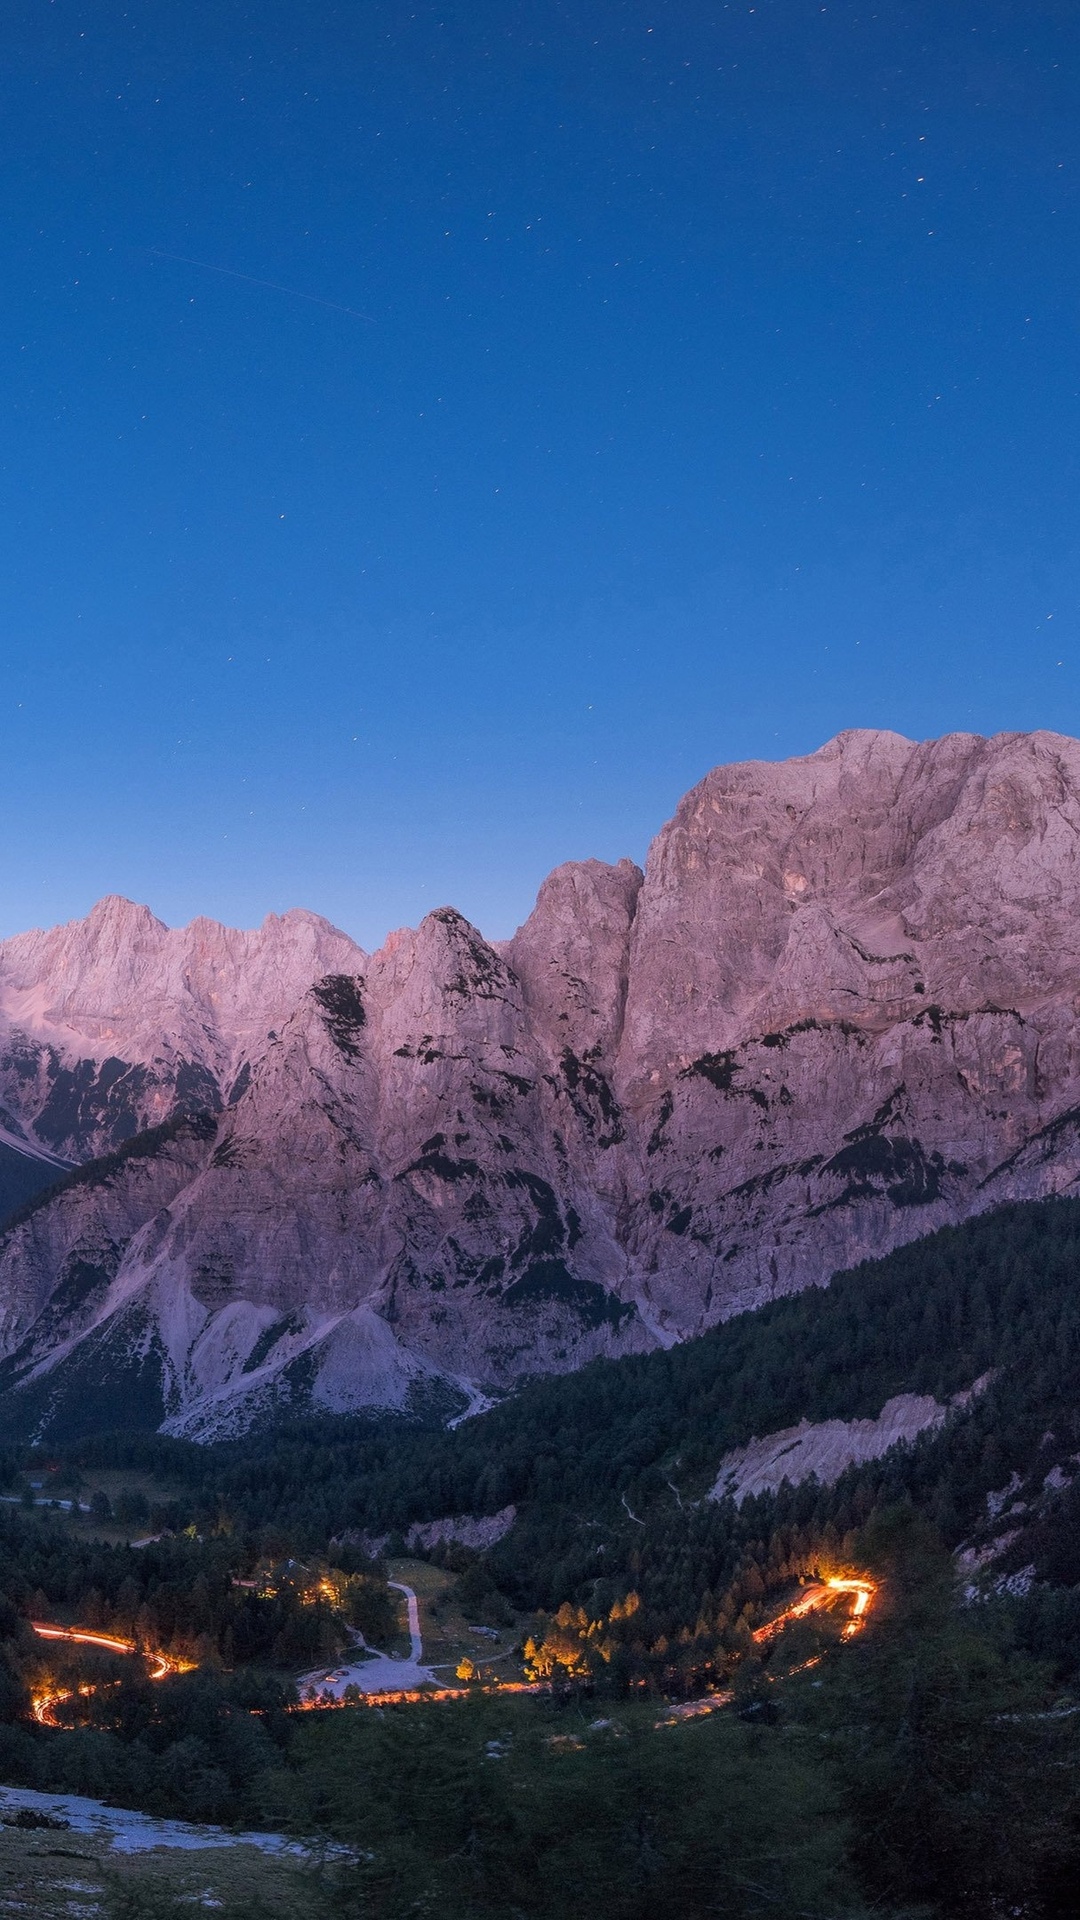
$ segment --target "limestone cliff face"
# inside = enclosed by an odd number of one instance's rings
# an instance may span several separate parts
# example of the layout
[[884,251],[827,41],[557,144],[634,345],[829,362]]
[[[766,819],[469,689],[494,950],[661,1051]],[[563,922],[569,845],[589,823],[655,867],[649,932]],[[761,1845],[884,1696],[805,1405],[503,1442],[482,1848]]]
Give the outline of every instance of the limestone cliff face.
[[304,990],[322,974],[362,967],[365,958],[357,945],[318,916],[300,910],[268,918],[258,930],[244,933],[201,918],[184,929],[169,930],[145,908],[114,896],[100,901],[85,920],[0,942],[0,1119],[30,1146],[76,1161],[108,1151],[145,1127],[159,1124],[176,1111],[219,1111],[265,1048],[270,1032],[290,1016]]
[[46,1431],[85,1422],[101,1380],[180,1432],[221,1433],[290,1405],[405,1407],[430,1397],[452,1410],[525,1375],[674,1339],[1000,1200],[1071,1189],[1080,1178],[1080,744],[1056,735],[953,736],[919,746],[889,733],[847,733],[803,760],[717,768],[686,798],[652,847],[646,871],[590,861],[557,869],[515,938],[494,947],[450,908],[368,955],[314,914],[289,914],[245,935],[201,921],[174,933],[128,902],[104,901],[85,922],[0,945],[0,1127],[14,1149],[84,1161],[128,1138],[137,1146],[39,1201],[0,1238],[0,1341],[4,1418]]
[[644,1291],[665,1325],[683,1335],[716,1316],[801,1285],[998,1200],[1059,1189],[1078,1171],[1076,999],[1080,968],[1080,745],[1056,735],[952,736],[919,746],[885,733],[853,733],[803,760],[718,769],[688,796],[653,848],[635,922],[618,1085],[634,1121],[625,1242]]

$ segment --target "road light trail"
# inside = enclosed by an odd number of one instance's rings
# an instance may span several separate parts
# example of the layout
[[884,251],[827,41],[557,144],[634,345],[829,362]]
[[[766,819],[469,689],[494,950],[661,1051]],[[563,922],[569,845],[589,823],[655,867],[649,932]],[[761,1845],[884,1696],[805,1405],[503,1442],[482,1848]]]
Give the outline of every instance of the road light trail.
[[753,1638],[756,1644],[763,1644],[775,1637],[794,1621],[827,1608],[844,1596],[852,1596],[852,1612],[843,1629],[843,1636],[848,1639],[860,1630],[876,1590],[875,1583],[862,1577],[831,1576],[808,1587],[800,1598],[775,1617],[754,1631]]
[[[90,1646],[108,1652],[124,1655],[133,1655],[142,1651],[134,1641],[77,1628],[65,1628],[32,1621],[31,1626],[39,1638]],[[144,1657],[153,1665],[149,1677],[155,1681],[170,1674],[190,1669],[190,1664],[179,1661],[158,1650],[145,1650]]]
[[[36,1636],[44,1640],[85,1646],[104,1652],[126,1656],[142,1654],[148,1664],[148,1679],[157,1681],[171,1675],[193,1670],[194,1663],[179,1660],[159,1650],[143,1650],[132,1640],[77,1628],[65,1628],[42,1622],[31,1621],[30,1625]],[[56,1725],[55,1708],[73,1697],[72,1689],[50,1689],[33,1696],[31,1706],[34,1718],[42,1725]],[[85,1684],[76,1690],[88,1697],[95,1689]]]
[[[852,1603],[851,1615],[842,1629],[842,1637],[848,1639],[861,1630],[876,1590],[875,1583],[863,1577],[831,1576],[808,1587],[799,1598],[775,1617],[755,1630],[752,1637],[756,1645],[765,1645],[793,1622],[828,1608],[837,1601],[850,1596]],[[656,1723],[657,1727],[668,1726],[707,1715],[731,1704],[735,1697],[733,1689],[727,1688],[687,1701],[673,1704]],[[821,1655],[815,1655],[780,1674],[768,1678],[788,1678],[820,1663]]]

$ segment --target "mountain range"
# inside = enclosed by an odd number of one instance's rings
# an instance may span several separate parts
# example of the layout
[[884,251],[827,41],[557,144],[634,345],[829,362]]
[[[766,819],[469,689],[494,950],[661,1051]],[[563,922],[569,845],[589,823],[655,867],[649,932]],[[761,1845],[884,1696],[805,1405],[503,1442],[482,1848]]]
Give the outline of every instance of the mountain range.
[[849,731],[806,758],[718,767],[684,798],[639,868],[590,860],[556,868],[513,939],[490,943],[453,908],[441,908],[370,955],[316,914],[295,910],[244,933],[202,919],[174,931],[128,900],[106,898],[82,921],[0,943],[0,1425],[15,1435],[45,1437],[127,1422],[203,1439],[239,1432],[291,1409],[435,1408],[457,1418],[534,1373],[570,1371],[592,1358],[672,1345],[727,1317],[1005,1201],[1075,1191],[1080,1171],[1080,743],[1052,733],[952,736],[919,745],[888,732]]

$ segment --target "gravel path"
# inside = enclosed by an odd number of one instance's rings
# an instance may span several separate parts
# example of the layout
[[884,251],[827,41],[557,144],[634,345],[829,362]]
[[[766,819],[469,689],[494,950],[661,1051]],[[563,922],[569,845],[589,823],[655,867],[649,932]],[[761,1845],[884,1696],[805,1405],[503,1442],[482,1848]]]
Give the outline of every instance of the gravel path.
[[389,1581],[389,1585],[406,1597],[411,1652],[408,1657],[398,1660],[384,1654],[371,1652],[363,1660],[303,1675],[298,1682],[301,1697],[309,1699],[325,1694],[339,1700],[351,1685],[366,1694],[391,1693],[439,1683],[431,1667],[422,1664],[423,1651],[417,1594],[403,1582]]

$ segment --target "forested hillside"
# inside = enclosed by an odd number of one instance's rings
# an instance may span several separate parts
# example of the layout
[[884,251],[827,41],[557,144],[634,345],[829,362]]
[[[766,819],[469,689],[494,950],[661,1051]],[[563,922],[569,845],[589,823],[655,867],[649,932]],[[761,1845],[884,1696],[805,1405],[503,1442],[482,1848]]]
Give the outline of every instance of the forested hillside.
[[[520,1604],[550,1606],[582,1595],[593,1578],[615,1589],[626,1571],[671,1563],[702,1568],[703,1585],[714,1587],[717,1559],[781,1525],[852,1524],[880,1499],[909,1492],[936,1520],[953,1546],[980,1530],[988,1496],[1016,1474],[1041,1484],[1055,1463],[1071,1479],[1070,1458],[1080,1446],[1080,1412],[1074,1387],[1080,1362],[1080,1202],[1064,1200],[1008,1207],[835,1277],[829,1287],[781,1300],[668,1351],[596,1363],[572,1376],[534,1381],[506,1403],[449,1431],[399,1422],[322,1421],[203,1451],[153,1436],[104,1438],[74,1450],[80,1461],[143,1461],[187,1484],[192,1515],[226,1511],[250,1526],[283,1525],[312,1548],[353,1531],[393,1537],[420,1520],[517,1506],[518,1522],[488,1556]],[[943,1403],[981,1381],[983,1389],[937,1433],[820,1491],[808,1486],[734,1507],[704,1498],[726,1450],[797,1421],[874,1416],[898,1392],[930,1394]],[[1056,1490],[1063,1523],[1069,1495]]]
[[[309,1421],[267,1436],[204,1449],[158,1436],[102,1435],[50,1455],[13,1448],[0,1464],[14,1503],[1,1508],[3,1688],[0,1769],[10,1780],[95,1789],[153,1809],[321,1828],[355,1843],[368,1863],[349,1883],[312,1893],[313,1911],[414,1914],[436,1886],[450,1916],[584,1914],[605,1880],[622,1889],[612,1911],[646,1920],[659,1897],[689,1915],[714,1913],[708,1884],[727,1884],[732,1915],[807,1913],[966,1914],[1057,1914],[1077,1862],[1073,1690],[1080,1682],[1080,1202],[1062,1200],[1007,1208],[897,1252],[665,1352],[600,1362],[571,1377],[541,1380],[452,1431],[405,1419]],[[526,1671],[553,1690],[545,1696],[402,1709],[385,1726],[367,1710],[295,1716],[296,1671],[334,1655],[356,1622],[379,1644],[393,1631],[379,1551],[396,1552],[417,1522],[500,1513],[514,1522],[485,1550],[448,1539],[427,1549],[457,1583],[472,1620],[519,1621]],[[838,1477],[735,1501],[712,1494],[727,1451],[799,1421],[868,1419],[903,1392],[955,1403],[937,1428]],[[90,1705],[70,1692],[42,1726],[31,1709],[43,1662],[25,1621],[40,1616],[96,1622],[197,1666],[150,1686],[121,1661],[95,1671]],[[170,1492],[138,1509],[159,1539],[139,1547],[89,1538],[60,1514],[23,1511],[35,1467],[55,1489],[133,1472]],[[775,1643],[759,1631],[803,1579],[858,1567],[877,1589],[868,1627],[850,1647],[830,1620],[794,1626]],[[688,1752],[706,1793],[728,1809],[747,1791],[785,1796],[786,1814],[763,1804],[752,1846],[775,1861],[751,1894],[752,1863],[724,1849],[720,1814],[699,1832],[683,1803]],[[562,1780],[585,1800],[600,1876],[580,1872],[580,1905],[564,1904],[569,1841],[557,1829]],[[658,1709],[728,1688],[728,1723],[654,1733]],[[656,1857],[655,1874],[621,1852],[634,1805]],[[524,1862],[538,1847],[562,1866],[531,1881]],[[904,1689],[919,1709],[898,1738],[897,1701]]]

